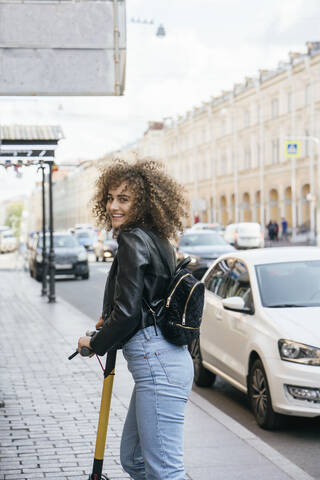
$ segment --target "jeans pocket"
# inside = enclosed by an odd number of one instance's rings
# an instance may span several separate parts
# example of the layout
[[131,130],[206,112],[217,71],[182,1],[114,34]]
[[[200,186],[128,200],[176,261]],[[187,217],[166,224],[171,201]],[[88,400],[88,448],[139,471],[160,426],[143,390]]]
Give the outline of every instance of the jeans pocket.
[[190,355],[187,349],[180,347],[174,347],[173,349],[154,352],[167,378],[169,383],[175,385],[180,386],[184,386],[188,390],[190,390],[192,385],[194,371],[193,370],[193,363]]

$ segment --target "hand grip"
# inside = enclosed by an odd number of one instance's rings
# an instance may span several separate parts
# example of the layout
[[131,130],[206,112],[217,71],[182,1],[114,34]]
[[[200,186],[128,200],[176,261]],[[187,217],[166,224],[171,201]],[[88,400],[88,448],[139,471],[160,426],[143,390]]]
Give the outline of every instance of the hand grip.
[[82,346],[80,352],[81,356],[90,356],[93,352],[94,351],[89,348],[84,346]]
[[[81,356],[90,356],[93,352],[90,348],[83,346],[85,347],[81,347],[81,351],[80,352]],[[69,360],[73,359],[78,353],[79,353],[77,349],[73,354],[68,357]]]

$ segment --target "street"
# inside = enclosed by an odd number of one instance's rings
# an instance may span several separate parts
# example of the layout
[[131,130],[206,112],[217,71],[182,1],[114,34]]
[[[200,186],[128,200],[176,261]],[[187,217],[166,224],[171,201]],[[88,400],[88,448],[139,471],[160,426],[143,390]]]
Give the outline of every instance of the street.
[[[243,427],[253,434],[253,444],[261,441],[268,445],[274,453],[270,456],[280,455],[280,464],[286,458],[291,464],[299,468],[289,477],[295,479],[320,479],[319,458],[318,454],[320,442],[320,419],[288,418],[285,427],[278,431],[274,432],[262,430],[257,425],[249,409],[246,396],[218,378],[213,388],[203,388],[193,387],[193,399],[191,403],[196,401],[200,406],[202,401],[209,402],[218,418],[222,417],[222,423],[235,421],[233,428],[237,430]],[[69,304],[70,317],[61,318],[56,325],[56,329],[67,332],[69,343],[71,338],[70,326],[75,325],[75,329],[79,334],[79,327],[84,330],[93,327],[100,314],[105,280],[112,263],[98,263],[90,261],[90,280],[77,280],[65,278],[59,278],[56,282],[57,305],[53,308],[63,309]],[[39,290],[39,297],[34,299],[35,304],[46,299],[40,297],[41,284],[29,278],[29,272],[23,268],[23,260],[15,254],[0,255],[0,271],[5,275],[17,272],[22,283],[30,286],[33,294]],[[118,369],[127,380],[117,384],[115,392],[116,397],[114,405],[118,404],[117,398],[121,398],[123,403],[128,404],[130,394],[127,388],[127,381],[130,381],[123,361],[118,361]],[[86,454],[86,459],[83,463],[86,469],[90,468],[90,454],[88,453],[94,442],[94,434],[91,428],[89,448]],[[191,466],[188,477],[197,480],[210,478],[198,469],[193,477]],[[19,478],[25,478],[21,476],[5,476],[0,479]],[[92,413],[88,412],[88,420],[92,426]],[[213,478],[222,478],[217,471]],[[49,460],[54,463],[56,455]],[[92,323],[84,321],[92,318]],[[22,306],[16,305],[19,312]],[[38,332],[42,335],[42,326]],[[300,473],[307,472],[305,477]],[[123,405],[119,404],[119,408],[123,409]],[[192,418],[188,420],[193,425]],[[8,447],[3,451],[9,452]],[[77,367],[78,362],[72,365]],[[231,475],[227,478],[236,478]],[[187,430],[191,428],[187,424]],[[32,331],[36,328],[34,324]]]
[[[286,427],[276,432],[265,431],[258,427],[248,406],[246,396],[219,378],[212,388],[203,389],[193,386],[194,390],[200,395],[208,400],[215,406],[234,419],[315,478],[320,479],[319,449],[320,445],[320,419],[288,418]],[[111,263],[91,263],[90,280],[58,280],[56,284],[57,295],[63,298],[87,315],[92,318],[93,324],[100,314],[105,279]]]

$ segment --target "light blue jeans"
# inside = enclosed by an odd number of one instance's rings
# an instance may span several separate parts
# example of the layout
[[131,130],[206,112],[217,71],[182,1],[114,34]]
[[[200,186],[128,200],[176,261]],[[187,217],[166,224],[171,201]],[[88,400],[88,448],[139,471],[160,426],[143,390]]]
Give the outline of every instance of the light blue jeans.
[[173,345],[166,340],[158,328],[158,337],[155,333],[154,327],[148,327],[137,332],[126,344],[122,350],[135,383],[122,435],[120,453],[122,468],[135,480],[186,480],[183,459],[183,434],[185,406],[191,389],[194,375],[192,359],[186,346],[180,347]]

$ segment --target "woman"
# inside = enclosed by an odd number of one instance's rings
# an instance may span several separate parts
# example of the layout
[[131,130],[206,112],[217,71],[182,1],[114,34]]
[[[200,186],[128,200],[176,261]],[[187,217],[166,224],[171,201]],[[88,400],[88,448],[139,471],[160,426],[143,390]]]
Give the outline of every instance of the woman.
[[[154,323],[154,319],[149,309],[156,310],[165,296],[167,286],[176,264],[174,250],[168,240],[176,236],[177,231],[183,229],[181,218],[187,214],[187,207],[181,187],[167,175],[158,163],[150,160],[141,161],[131,164],[118,160],[104,170],[97,182],[97,189],[94,199],[94,211],[99,221],[104,223],[109,231],[112,227],[118,242],[118,252],[111,267],[105,290],[102,316],[95,327],[103,327],[93,338],[81,337],[77,347],[87,346],[100,356],[113,348],[122,348],[135,384],[122,435],[120,455],[123,468],[135,480],[185,480],[183,459],[183,430],[185,405],[193,382],[193,364],[186,346],[178,347],[168,342]],[[171,269],[161,261],[158,248],[166,255]],[[156,234],[157,243],[147,234],[149,230]]]

